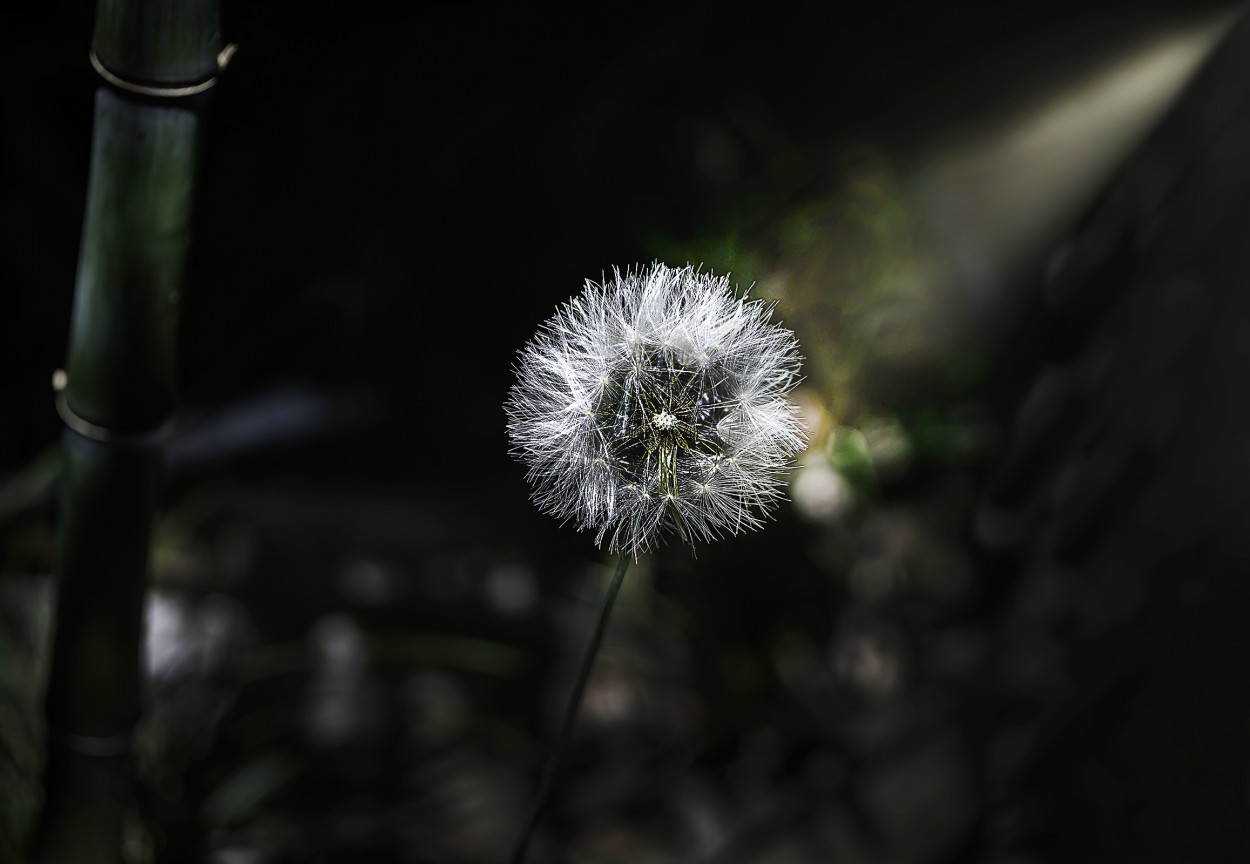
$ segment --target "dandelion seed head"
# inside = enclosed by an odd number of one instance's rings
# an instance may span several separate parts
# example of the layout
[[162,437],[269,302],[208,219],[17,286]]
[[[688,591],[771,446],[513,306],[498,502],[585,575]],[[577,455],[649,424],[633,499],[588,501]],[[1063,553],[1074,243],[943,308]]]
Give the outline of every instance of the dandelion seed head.
[[601,284],[588,281],[583,292],[560,307],[519,354],[516,379],[505,404],[512,451],[527,468],[534,501],[542,511],[595,532],[595,544],[632,556],[652,548],[673,532],[690,544],[759,527],[777,504],[791,459],[805,446],[805,436],[788,394],[798,382],[801,359],[793,333],[771,322],[772,308],[761,301],[739,298],[724,276],[657,264],[614,273]]

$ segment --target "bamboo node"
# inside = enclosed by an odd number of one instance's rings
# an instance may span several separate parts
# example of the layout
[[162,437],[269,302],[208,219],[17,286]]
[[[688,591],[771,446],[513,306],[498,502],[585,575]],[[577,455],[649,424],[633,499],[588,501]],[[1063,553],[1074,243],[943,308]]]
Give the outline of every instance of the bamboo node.
[[109,69],[101,60],[93,48],[89,51],[89,59],[96,72],[108,83],[122,90],[147,97],[166,98],[178,98],[192,96],[207,91],[217,83],[217,78],[237,50],[237,45],[230,43],[218,53],[216,73],[201,81],[179,86],[159,86],[128,79]]
[[75,413],[68,403],[64,389],[57,392],[55,401],[57,413],[67,427],[76,433],[91,440],[116,446],[131,447],[146,447],[160,444],[167,436],[172,426],[172,418],[152,429],[136,433],[126,433],[113,430],[94,424]]

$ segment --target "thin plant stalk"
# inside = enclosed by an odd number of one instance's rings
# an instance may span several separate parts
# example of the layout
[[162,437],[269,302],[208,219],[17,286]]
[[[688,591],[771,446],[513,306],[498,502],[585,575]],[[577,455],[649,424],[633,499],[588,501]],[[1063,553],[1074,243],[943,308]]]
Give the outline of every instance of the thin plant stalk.
[[607,589],[597,622],[584,656],[571,694],[567,704],[557,739],[542,771],[534,804],[511,859],[511,864],[523,864],[528,843],[549,798],[555,774],[571,736],[589,679],[600,649],[611,613],[630,561],[629,556],[621,555]]
[[220,35],[218,0],[99,0],[91,61],[106,83],[96,94],[91,162],[65,374],[58,374],[58,410],[65,423],[53,638],[45,699],[46,729],[43,808],[34,836],[31,859],[42,864],[110,864],[119,860],[131,773],[130,740],[140,711],[142,634],[152,522],[160,476],[162,431],[170,424],[175,404],[174,337],[188,243],[200,119],[185,97],[205,90],[217,76]]

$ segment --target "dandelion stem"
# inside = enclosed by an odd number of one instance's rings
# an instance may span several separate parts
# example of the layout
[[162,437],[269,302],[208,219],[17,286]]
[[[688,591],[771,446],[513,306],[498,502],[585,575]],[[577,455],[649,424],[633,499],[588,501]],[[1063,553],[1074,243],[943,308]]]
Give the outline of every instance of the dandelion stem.
[[629,555],[621,555],[606,593],[597,623],[584,656],[571,694],[567,704],[557,740],[543,768],[534,804],[528,820],[511,859],[511,864],[522,864],[529,840],[544,809],[551,790],[555,773],[571,735],[583,698],[584,692],[604,637],[612,609],[630,561]]

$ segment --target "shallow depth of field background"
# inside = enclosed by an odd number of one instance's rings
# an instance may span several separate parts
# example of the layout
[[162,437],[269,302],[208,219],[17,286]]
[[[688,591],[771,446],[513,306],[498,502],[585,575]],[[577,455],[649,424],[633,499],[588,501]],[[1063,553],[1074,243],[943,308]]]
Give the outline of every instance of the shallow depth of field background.
[[[1042,360],[1039,285],[1056,248],[1238,10],[1226,4],[1047,2],[1009,4],[619,4],[566,11],[547,4],[225,3],[225,36],[240,48],[216,91],[207,131],[181,334],[183,414],[156,529],[148,623],[149,707],[137,735],[138,790],[124,852],[126,862],[503,861],[520,827],[611,565],[584,536],[533,511],[521,467],[508,458],[502,406],[516,349],[587,279],[639,262],[699,263],[778,303],[777,316],[798,334],[808,361],[798,399],[814,437],[775,525],[696,550],[671,545],[631,569],[552,804],[532,847],[532,862],[1045,862],[1129,860],[1148,847],[1165,860],[1219,860],[1242,841],[1223,832],[1241,815],[1219,809],[1248,779],[1235,754],[1225,779],[1179,792],[1189,756],[1132,746],[1107,760],[1080,741],[1124,740],[1125,715],[1155,717],[1133,694],[1073,668],[1133,614],[1136,583],[1083,581],[1048,558],[1044,525],[984,507],[986,485],[1011,441],[1013,416]],[[11,845],[38,805],[38,698],[55,544],[58,425],[49,380],[64,359],[92,128],[91,3],[62,1],[0,12],[0,64],[8,88],[0,151],[0,832]],[[1205,711],[1225,698],[1219,686],[1167,717],[1196,737],[1241,742],[1235,725],[1204,726]],[[1211,858],[1169,858],[1170,841],[1207,838]]]

